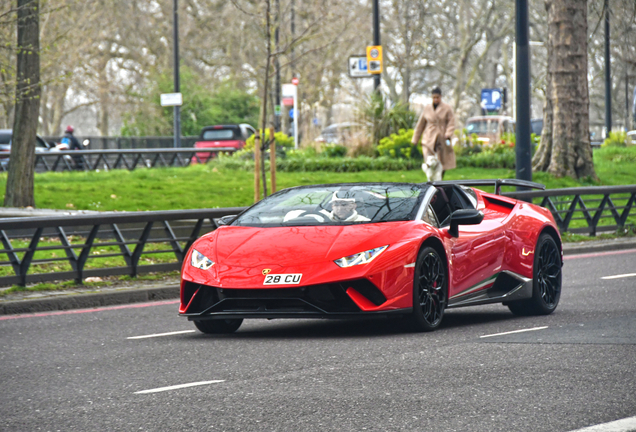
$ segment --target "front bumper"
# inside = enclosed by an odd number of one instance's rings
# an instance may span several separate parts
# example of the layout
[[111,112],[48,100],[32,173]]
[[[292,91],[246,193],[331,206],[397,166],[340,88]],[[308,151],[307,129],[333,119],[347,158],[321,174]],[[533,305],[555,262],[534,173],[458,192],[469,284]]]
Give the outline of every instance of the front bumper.
[[242,289],[224,288],[202,285],[187,281],[182,282],[180,314],[191,320],[243,318],[352,318],[364,316],[377,316],[409,313],[411,309],[397,309],[381,310],[381,305],[385,304],[387,300],[383,293],[367,279],[293,288]]

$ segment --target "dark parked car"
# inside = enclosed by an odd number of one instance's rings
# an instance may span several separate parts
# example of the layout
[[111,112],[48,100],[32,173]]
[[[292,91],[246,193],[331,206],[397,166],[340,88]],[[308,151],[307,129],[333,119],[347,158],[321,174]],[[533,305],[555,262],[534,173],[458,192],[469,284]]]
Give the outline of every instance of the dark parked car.
[[[256,132],[254,128],[247,124],[233,124],[231,125],[222,125],[208,126],[203,128],[201,133],[200,140],[194,143],[194,148],[231,148],[238,150],[243,148],[247,139]],[[211,153],[197,153],[199,160],[204,164],[208,159]],[[191,163],[197,163],[196,159],[193,155]]]
[[[10,155],[11,150],[12,130],[10,129],[0,129],[0,159],[8,159]],[[36,152],[42,152],[49,151],[53,148],[55,148],[55,146],[48,143],[40,137],[36,135]]]

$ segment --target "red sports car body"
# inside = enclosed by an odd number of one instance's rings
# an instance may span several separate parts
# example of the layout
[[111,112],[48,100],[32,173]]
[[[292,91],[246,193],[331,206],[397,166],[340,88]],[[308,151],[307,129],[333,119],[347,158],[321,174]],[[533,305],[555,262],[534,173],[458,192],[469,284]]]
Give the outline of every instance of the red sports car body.
[[[187,254],[182,271],[180,314],[194,321],[200,330],[209,334],[235,331],[244,318],[342,318],[381,315],[401,315],[413,330],[426,331],[438,327],[447,308],[490,303],[504,303],[516,314],[548,314],[557,307],[561,288],[562,249],[560,235],[550,212],[542,207],[450,182],[438,182],[431,184],[403,184],[391,183],[306,186],[280,191],[248,209],[231,222],[197,240]],[[511,180],[472,182],[478,184],[520,184],[537,188],[541,185]]]

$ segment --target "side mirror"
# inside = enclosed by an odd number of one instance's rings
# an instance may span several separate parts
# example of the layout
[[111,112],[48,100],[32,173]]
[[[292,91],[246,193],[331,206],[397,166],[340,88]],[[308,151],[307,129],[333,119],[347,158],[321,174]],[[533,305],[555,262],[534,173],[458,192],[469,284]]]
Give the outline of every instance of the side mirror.
[[237,215],[226,215],[216,220],[217,225],[219,226],[223,226],[228,225],[232,223],[235,218],[236,220]]
[[475,225],[481,223],[485,215],[481,211],[474,209],[460,209],[453,212],[451,216],[450,227],[448,231],[450,235],[454,237],[458,237],[458,225]]

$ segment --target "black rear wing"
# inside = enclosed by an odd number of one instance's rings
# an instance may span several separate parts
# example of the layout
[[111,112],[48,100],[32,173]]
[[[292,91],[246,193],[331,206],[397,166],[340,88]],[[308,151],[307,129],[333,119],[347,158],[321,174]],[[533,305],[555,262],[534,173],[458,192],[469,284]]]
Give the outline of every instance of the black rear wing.
[[544,190],[546,189],[545,185],[530,181],[515,179],[485,179],[481,180],[459,180],[437,181],[429,183],[435,186],[461,185],[464,186],[495,186],[495,194],[500,195],[501,193],[501,186],[513,186]]

